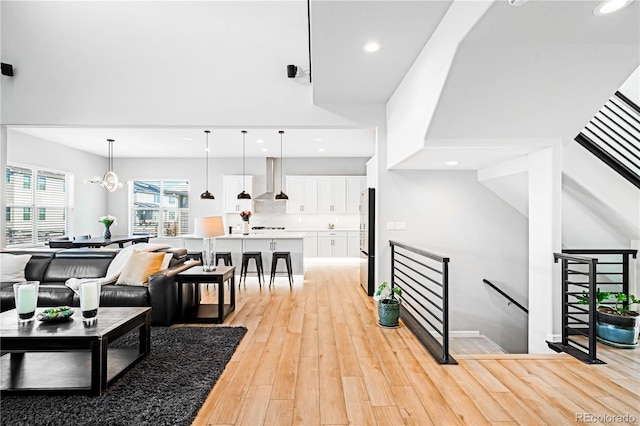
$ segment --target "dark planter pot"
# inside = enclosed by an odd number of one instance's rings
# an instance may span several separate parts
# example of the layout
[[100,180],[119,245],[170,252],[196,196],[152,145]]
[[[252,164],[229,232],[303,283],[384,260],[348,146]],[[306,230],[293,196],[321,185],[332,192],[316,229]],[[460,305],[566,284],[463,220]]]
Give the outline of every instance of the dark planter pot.
[[636,316],[621,316],[607,313],[601,311],[597,311],[596,329],[596,333],[599,339],[602,343],[609,344],[613,346],[632,348],[638,346],[638,335],[640,331],[640,314],[636,313]]
[[379,301],[378,305],[379,325],[387,327],[399,327],[400,305],[399,300],[392,299],[383,299]]

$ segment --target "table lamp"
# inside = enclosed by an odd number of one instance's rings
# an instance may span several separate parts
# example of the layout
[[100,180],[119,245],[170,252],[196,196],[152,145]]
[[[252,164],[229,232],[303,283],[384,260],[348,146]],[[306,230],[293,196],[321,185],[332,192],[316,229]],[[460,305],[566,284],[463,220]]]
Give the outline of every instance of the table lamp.
[[202,261],[203,271],[208,272],[215,271],[216,267],[215,252],[215,237],[217,237],[225,234],[224,229],[223,221],[221,216],[213,216],[211,217],[201,217],[195,219],[194,234],[197,237],[203,238],[203,244]]

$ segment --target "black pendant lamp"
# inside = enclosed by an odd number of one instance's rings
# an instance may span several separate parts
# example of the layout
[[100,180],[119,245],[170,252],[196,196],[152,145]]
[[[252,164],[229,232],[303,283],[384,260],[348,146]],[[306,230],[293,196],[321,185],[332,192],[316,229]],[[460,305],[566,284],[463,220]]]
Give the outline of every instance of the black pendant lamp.
[[242,192],[238,194],[237,199],[251,199],[251,195],[245,191],[244,187],[246,179],[245,176],[245,156],[246,140],[246,136],[247,130],[240,131],[243,135],[243,183],[242,181],[243,188]]
[[275,195],[275,199],[278,200],[288,200],[288,196],[283,192],[283,165],[282,144],[282,140],[284,132],[284,131],[280,130],[278,133],[280,134],[280,171],[281,185],[281,189],[280,193]]
[[200,196],[201,199],[206,200],[211,200],[215,199],[214,195],[208,191],[209,167],[209,136],[210,130],[205,130],[204,132],[206,136],[205,160],[206,162],[205,166],[206,178],[205,184],[206,190]]

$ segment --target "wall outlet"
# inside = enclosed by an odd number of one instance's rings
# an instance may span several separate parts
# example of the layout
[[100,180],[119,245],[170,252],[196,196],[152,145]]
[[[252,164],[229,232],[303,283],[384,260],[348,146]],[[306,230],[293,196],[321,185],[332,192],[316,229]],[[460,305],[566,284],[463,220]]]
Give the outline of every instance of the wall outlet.
[[386,227],[387,230],[395,230],[396,228],[396,223],[394,222],[387,222]]
[[395,222],[395,229],[398,230],[406,230],[407,228],[406,221],[398,221],[400,222]]

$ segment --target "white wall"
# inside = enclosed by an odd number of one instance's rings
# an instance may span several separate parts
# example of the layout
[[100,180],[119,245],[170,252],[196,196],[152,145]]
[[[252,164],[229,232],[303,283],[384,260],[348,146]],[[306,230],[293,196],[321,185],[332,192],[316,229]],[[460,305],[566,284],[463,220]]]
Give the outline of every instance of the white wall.
[[[483,278],[489,279],[525,306],[528,302],[527,287],[527,220],[515,210],[477,181],[475,172],[389,171],[380,167],[378,187],[378,231],[379,239],[377,257],[380,282],[390,279],[390,255],[389,240],[396,240],[450,258],[450,309],[451,331],[463,331],[478,330],[509,351],[522,353],[527,351],[527,315],[514,306],[508,306],[506,300],[482,283]],[[385,225],[387,221],[407,221],[407,231],[387,231]]]
[[[75,205],[74,209],[73,226],[70,230],[71,235],[89,234],[94,235],[102,235],[103,226],[98,221],[99,217],[111,213],[108,209],[107,200],[107,192],[100,186],[95,184],[87,185],[83,183],[83,179],[89,179],[97,175],[102,176],[108,169],[108,159],[17,132],[9,129],[7,139],[7,159],[9,163],[17,163],[72,173],[74,177],[74,195]],[[126,233],[126,223],[121,222],[112,228],[113,233]],[[1,221],[5,220],[4,214]]]

